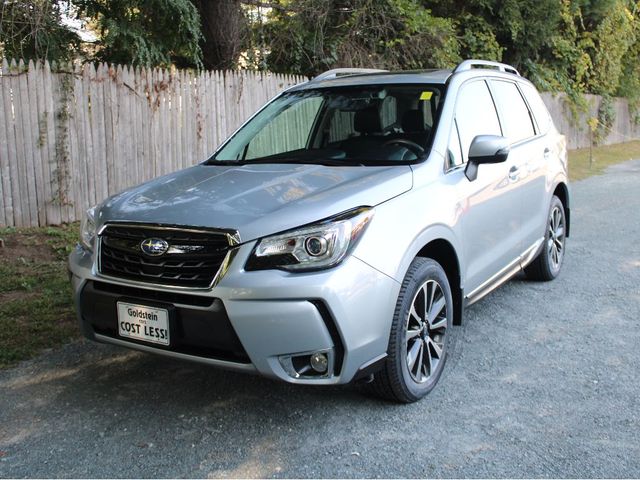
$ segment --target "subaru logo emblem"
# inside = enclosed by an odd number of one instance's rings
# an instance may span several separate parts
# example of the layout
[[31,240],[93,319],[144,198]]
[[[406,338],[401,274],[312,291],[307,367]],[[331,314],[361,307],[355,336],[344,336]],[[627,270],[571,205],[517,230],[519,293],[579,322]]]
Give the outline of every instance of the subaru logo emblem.
[[157,238],[148,238],[141,242],[140,248],[144,254],[151,256],[160,256],[167,252],[169,248],[169,244],[165,240]]

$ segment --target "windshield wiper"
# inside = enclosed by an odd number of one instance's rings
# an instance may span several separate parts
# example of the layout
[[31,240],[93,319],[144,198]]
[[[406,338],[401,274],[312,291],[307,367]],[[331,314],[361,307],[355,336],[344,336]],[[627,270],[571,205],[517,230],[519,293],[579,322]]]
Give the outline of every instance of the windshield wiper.
[[242,165],[246,162],[242,160],[218,160],[210,159],[206,161],[205,160],[204,165],[231,166]]

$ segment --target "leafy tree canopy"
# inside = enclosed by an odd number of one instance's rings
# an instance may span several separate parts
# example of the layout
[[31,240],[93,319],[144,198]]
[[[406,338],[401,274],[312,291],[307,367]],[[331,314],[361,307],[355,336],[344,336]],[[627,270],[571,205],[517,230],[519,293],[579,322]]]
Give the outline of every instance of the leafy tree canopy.
[[200,17],[196,8],[190,0],[73,0],[79,11],[79,15],[93,19],[100,34],[100,40],[96,55],[97,59],[118,63],[129,63],[138,65],[151,66],[177,64],[183,66],[200,66],[202,62],[202,53],[199,43],[202,36],[201,32]]
[[[565,91],[578,103],[582,92],[595,93],[608,97],[621,94],[640,107],[640,0],[3,0],[0,10],[0,55],[7,57],[96,60],[152,66],[176,64],[183,67],[216,69],[241,67],[311,75],[330,68],[349,66],[412,69],[454,66],[462,58],[494,59],[512,64],[544,90]],[[88,48],[64,20],[73,15],[87,22],[97,33],[98,40]]]
[[283,0],[275,5],[267,16],[267,20],[257,24],[263,48],[266,52],[266,67],[278,71],[311,75],[330,68],[343,66],[366,67],[382,67],[394,69],[408,69],[452,66],[460,59],[458,42],[455,36],[454,22],[450,19],[435,17],[416,0],[309,0],[287,1]]
[[19,59],[44,58],[52,60],[68,60],[77,54],[80,41],[79,37],[62,23],[62,17],[64,13],[62,6],[49,0],[3,0],[0,10],[0,57]]

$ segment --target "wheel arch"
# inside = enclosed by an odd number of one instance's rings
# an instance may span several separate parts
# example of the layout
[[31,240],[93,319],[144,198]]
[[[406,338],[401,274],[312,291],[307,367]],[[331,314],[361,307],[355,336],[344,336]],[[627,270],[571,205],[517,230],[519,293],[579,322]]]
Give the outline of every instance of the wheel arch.
[[452,297],[454,305],[454,314],[453,321],[454,325],[461,325],[463,314],[463,291],[461,277],[460,262],[455,248],[449,241],[443,238],[438,238],[430,241],[421,248],[416,255],[416,257],[431,258],[440,264],[444,270],[450,285],[452,292]]

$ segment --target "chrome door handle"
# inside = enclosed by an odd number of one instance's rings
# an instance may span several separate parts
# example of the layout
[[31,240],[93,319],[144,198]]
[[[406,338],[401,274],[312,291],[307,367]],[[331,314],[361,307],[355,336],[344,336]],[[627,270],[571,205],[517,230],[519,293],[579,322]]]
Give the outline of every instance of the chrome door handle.
[[548,160],[551,152],[549,148],[545,148],[543,155],[545,160]]
[[509,177],[510,181],[514,182],[518,180],[519,178],[520,172],[520,168],[515,166],[512,166],[509,171]]

